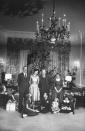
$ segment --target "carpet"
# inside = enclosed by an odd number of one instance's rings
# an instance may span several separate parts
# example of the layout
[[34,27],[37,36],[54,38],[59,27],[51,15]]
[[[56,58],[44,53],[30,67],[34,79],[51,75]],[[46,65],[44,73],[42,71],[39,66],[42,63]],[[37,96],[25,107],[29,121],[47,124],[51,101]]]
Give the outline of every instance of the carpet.
[[71,113],[60,113],[56,114],[46,113],[44,114],[40,113],[39,115],[31,117],[29,116],[25,118],[21,118],[19,113],[17,112],[8,112],[1,110],[0,113],[0,131],[85,131],[85,123],[84,125],[85,119],[85,110],[84,108],[80,108],[76,110],[75,109],[75,113],[74,115]]

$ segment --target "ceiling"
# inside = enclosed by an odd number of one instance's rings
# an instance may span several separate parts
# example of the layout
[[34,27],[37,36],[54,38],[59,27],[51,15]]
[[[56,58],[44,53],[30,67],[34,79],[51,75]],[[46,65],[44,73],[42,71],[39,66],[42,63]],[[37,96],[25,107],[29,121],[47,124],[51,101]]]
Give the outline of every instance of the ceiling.
[[14,16],[18,15],[19,16],[28,16],[33,15],[37,13],[38,13],[39,10],[43,8],[44,2],[44,0],[0,0],[0,11],[5,15],[9,15]]
[[[2,29],[14,31],[20,31],[35,32],[36,30],[36,20],[39,20],[39,24],[41,21],[41,16],[42,10],[43,8],[44,16],[44,20],[47,26],[48,24],[48,19],[50,16],[52,12],[53,8],[53,0],[0,0],[0,29]],[[67,21],[70,21],[71,23],[71,39],[73,43],[80,43],[80,36],[79,29],[82,32],[83,36],[83,43],[85,43],[85,13],[84,0],[55,0],[55,6],[56,16],[59,17],[63,17],[63,14],[66,14],[67,16]]]

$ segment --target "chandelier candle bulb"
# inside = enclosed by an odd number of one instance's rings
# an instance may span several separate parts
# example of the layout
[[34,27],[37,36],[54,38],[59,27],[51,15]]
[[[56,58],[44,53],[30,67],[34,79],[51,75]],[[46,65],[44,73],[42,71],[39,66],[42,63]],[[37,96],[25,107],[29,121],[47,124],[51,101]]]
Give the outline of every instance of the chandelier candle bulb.
[[67,27],[66,26],[66,14],[64,14],[63,22],[63,26]]
[[67,31],[69,31],[69,25],[67,23]]
[[70,21],[67,26],[67,30],[70,31]]
[[43,28],[44,19],[43,18],[44,14],[42,12],[42,26]]
[[37,32],[39,35],[39,22],[37,20]]
[[66,28],[66,19],[64,19],[64,25]]
[[62,23],[64,27],[64,23],[65,19],[63,19],[62,22]]
[[56,12],[54,10],[53,14],[55,15]]
[[69,23],[69,32],[70,30],[70,21]]
[[61,22],[60,24],[61,18],[59,16],[59,28],[61,24]]
[[50,20],[49,23],[49,27],[51,27],[51,17],[48,19]]

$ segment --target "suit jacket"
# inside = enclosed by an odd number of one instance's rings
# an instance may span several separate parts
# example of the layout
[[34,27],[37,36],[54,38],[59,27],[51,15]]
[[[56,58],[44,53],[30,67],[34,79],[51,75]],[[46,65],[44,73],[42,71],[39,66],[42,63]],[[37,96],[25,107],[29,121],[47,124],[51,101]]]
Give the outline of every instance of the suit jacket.
[[23,93],[28,93],[29,91],[29,77],[28,76],[26,77],[25,78],[24,73],[20,73],[18,76],[18,80],[19,92],[20,93],[25,94]]
[[48,94],[49,92],[49,87],[47,75],[44,79],[41,75],[39,83],[40,93],[43,93],[41,94],[46,93]]

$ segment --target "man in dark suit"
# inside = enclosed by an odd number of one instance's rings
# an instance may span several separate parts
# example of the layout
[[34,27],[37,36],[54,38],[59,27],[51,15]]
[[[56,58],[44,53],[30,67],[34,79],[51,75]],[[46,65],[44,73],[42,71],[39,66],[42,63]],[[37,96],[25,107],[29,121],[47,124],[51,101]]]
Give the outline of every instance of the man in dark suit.
[[[30,93],[29,92],[29,78],[27,74],[27,66],[24,66],[23,68],[23,72],[18,75],[18,80],[19,94],[19,112],[22,112],[23,106],[23,102],[24,102],[24,107],[26,107],[26,94]],[[24,100],[24,101],[23,101],[23,100]]]
[[48,100],[49,96],[49,90],[48,79],[46,75],[46,70],[44,69],[42,69],[42,72],[40,73],[42,73],[40,77],[39,85],[40,91],[40,98],[41,106],[44,106],[45,104],[46,97]]

